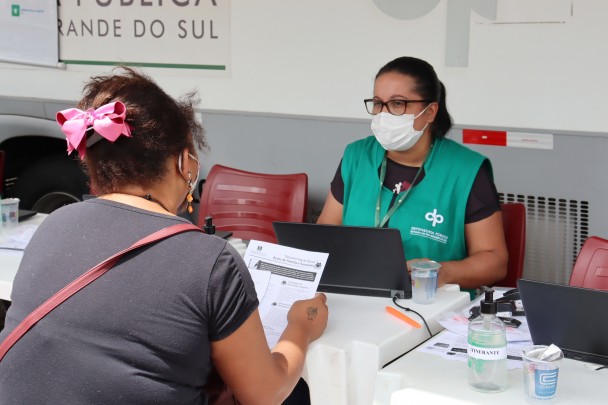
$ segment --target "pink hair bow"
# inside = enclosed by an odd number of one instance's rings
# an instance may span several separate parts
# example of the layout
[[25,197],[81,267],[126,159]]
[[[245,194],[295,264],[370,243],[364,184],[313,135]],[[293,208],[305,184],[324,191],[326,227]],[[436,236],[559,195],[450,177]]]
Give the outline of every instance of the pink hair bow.
[[[84,159],[86,147],[98,142],[102,137],[113,143],[120,135],[131,136],[129,126],[125,121],[126,113],[126,107],[122,102],[118,101],[101,106],[95,110],[91,109],[84,111],[74,108],[59,111],[56,116],[56,121],[61,127],[61,131],[66,135],[67,143],[67,151],[69,155],[75,149],[83,160]],[[86,134],[92,127],[95,132],[87,139]]]

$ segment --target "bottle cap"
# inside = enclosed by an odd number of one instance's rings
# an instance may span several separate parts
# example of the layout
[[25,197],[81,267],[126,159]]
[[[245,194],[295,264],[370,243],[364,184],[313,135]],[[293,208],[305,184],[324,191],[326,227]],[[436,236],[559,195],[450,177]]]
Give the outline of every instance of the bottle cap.
[[485,294],[484,300],[481,300],[480,307],[480,312],[483,314],[497,314],[497,304],[493,298],[494,289],[486,287],[482,287]]
[[207,234],[211,235],[215,234],[215,227],[212,222],[213,218],[209,216],[205,218],[205,224],[203,227],[204,232]]

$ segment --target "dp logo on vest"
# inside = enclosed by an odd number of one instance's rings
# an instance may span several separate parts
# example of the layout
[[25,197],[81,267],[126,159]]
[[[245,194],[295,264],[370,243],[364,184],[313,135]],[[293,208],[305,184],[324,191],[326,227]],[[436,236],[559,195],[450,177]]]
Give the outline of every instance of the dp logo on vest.
[[436,224],[440,224],[444,221],[444,217],[441,215],[437,213],[437,209],[436,208],[431,212],[427,212],[425,215],[425,219],[428,221],[432,222],[432,226],[435,228]]

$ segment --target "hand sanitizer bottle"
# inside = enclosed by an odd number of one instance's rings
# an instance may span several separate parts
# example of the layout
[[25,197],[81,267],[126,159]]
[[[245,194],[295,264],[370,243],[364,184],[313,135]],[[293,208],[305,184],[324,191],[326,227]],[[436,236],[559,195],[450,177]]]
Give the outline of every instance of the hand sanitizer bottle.
[[471,321],[468,328],[468,383],[474,390],[491,393],[504,391],[507,387],[507,350],[506,329],[504,323],[496,317],[497,304],[493,299],[494,290],[484,286],[485,298],[480,305],[480,316]]

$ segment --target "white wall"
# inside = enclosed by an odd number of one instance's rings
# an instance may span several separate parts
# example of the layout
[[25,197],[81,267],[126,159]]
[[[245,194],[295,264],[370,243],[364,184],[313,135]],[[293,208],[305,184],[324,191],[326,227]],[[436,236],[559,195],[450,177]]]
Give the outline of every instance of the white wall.
[[[178,95],[193,88],[199,89],[203,100],[201,108],[222,110],[354,118],[366,118],[362,100],[372,94],[373,78],[378,68],[394,57],[405,55],[419,56],[433,64],[448,90],[448,105],[457,124],[466,125],[607,132],[605,91],[608,87],[608,48],[605,44],[608,32],[608,0],[497,0],[497,19],[492,21],[472,12],[471,18],[468,67],[445,67],[446,18],[449,0],[441,0],[428,14],[413,20],[401,20],[387,16],[370,0],[311,0],[298,2],[281,0],[232,0],[231,5],[231,59],[229,78],[206,78],[204,72],[172,69],[147,69],[171,94]],[[0,68],[0,95],[73,100],[79,97],[82,84],[91,73],[108,72],[108,67],[68,66],[66,71],[2,64]],[[125,11],[136,13],[134,5]],[[69,1],[62,1],[62,7],[68,6]]]

